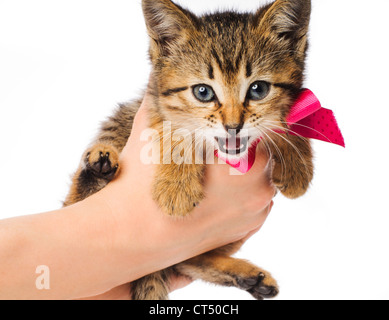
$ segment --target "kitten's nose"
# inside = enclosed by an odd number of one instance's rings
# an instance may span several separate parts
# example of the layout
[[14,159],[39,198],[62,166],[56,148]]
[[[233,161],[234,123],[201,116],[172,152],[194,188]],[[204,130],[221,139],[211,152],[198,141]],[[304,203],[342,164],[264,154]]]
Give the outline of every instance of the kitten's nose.
[[238,135],[241,130],[243,126],[243,124],[225,124],[224,127],[226,131],[230,134],[234,136]]

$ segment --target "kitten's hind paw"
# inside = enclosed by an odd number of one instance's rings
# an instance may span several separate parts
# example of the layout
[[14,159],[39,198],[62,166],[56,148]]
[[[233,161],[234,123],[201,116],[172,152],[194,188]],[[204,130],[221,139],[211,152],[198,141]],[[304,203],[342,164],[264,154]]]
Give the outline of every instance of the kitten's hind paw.
[[262,300],[265,298],[273,298],[277,296],[279,292],[278,286],[276,280],[272,278],[270,274],[264,271],[254,276],[238,276],[236,280],[238,287],[250,293],[254,298],[258,300]]
[[248,282],[249,287],[246,289],[254,298],[258,300],[262,300],[265,298],[273,298],[277,296],[279,292],[278,286],[277,285],[275,281],[272,277],[261,272],[258,276],[257,278],[245,279],[249,281]]
[[87,151],[84,161],[85,165],[85,169],[89,171],[98,178],[104,179],[110,181],[115,177],[118,172],[119,168],[119,162],[118,164],[119,156],[117,149],[109,145],[103,144],[97,144]]

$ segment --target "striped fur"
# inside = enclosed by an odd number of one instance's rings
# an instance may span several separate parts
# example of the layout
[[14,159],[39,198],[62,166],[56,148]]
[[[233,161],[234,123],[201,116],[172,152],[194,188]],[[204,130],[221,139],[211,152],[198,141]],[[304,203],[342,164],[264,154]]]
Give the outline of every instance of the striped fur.
[[[193,133],[197,129],[213,128],[220,135],[226,135],[226,128],[246,129],[253,138],[264,136],[262,147],[269,152],[273,162],[272,181],[286,197],[295,198],[305,193],[313,176],[312,153],[309,141],[289,134],[282,136],[273,132],[274,129],[286,129],[285,118],[293,102],[301,90],[308,42],[307,37],[311,6],[310,0],[279,0],[262,7],[254,13],[220,12],[199,17],[168,0],[142,0],[148,33],[150,37],[150,57],[153,67],[153,76],[148,89],[153,98],[150,114],[150,125],[162,134],[162,121],[172,121],[172,130],[186,129]],[[235,286],[250,293],[257,299],[272,297],[278,293],[278,286],[270,274],[246,261],[229,257],[238,250],[243,243],[236,243],[195,258],[163,271],[145,277],[132,284],[133,297],[137,299],[168,299],[169,275],[173,272],[225,286]],[[140,105],[138,101],[120,105],[115,114],[104,123],[96,140],[83,156],[81,164],[73,179],[73,184],[64,205],[69,205],[85,198],[101,189],[119,173],[118,157],[131,133],[133,118]],[[204,198],[203,189],[204,165],[186,164],[173,164],[158,166],[153,189],[153,196],[163,211],[172,216],[185,216]],[[255,81],[265,81],[270,87],[266,97],[258,101],[251,99],[248,90]],[[193,94],[194,87],[200,84],[212,87],[216,96],[211,102],[200,102]],[[204,135],[205,140],[215,142],[214,137]]]

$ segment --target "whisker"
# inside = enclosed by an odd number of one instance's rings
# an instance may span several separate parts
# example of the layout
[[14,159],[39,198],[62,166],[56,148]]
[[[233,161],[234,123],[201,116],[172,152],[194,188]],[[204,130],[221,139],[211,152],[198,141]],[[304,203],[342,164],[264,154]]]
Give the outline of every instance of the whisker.
[[[296,123],[292,124],[298,126],[309,129],[315,132],[320,135],[327,140],[329,141],[327,142],[332,142],[328,137],[321,132],[311,127]],[[294,131],[288,128],[284,128],[284,130],[287,130],[300,137],[302,137],[301,135]],[[278,123],[283,123],[287,125],[289,124],[286,122],[282,122],[282,121]],[[273,122],[274,121],[268,120],[265,121]],[[274,123],[277,123],[275,120]],[[280,127],[278,128],[282,128],[284,127]]]
[[[307,164],[301,152],[294,144],[281,134],[277,133],[277,132],[266,127],[263,127],[266,129],[270,131],[285,141],[292,146],[299,156],[302,161],[306,171],[309,173],[309,169]],[[291,132],[293,132],[293,131],[287,128],[284,128],[280,126],[277,126],[273,124],[271,124],[272,126],[277,127],[281,129],[287,130]],[[303,136],[297,134],[297,137],[301,139],[306,140],[306,138],[302,137]],[[270,123],[277,123],[279,122],[274,122],[270,120],[266,120]],[[285,123],[287,122],[282,122]]]
[[[279,123],[279,122],[267,120],[265,120],[265,123],[268,123],[273,122],[270,125],[275,128],[289,133],[293,133],[296,136],[302,139],[307,139],[296,132],[287,127],[279,126],[278,126],[273,123]],[[268,128],[266,129],[273,131],[275,133],[279,133],[273,130],[273,129]]]
[[278,133],[273,131],[273,133],[280,137],[281,138],[285,141],[290,145],[291,145],[298,155],[302,161],[303,164],[305,168],[307,174],[309,175],[309,170],[308,165],[303,156],[300,150],[290,141],[281,134]]
[[284,157],[281,151],[277,145],[274,141],[266,132],[266,130],[269,130],[265,127],[261,126],[262,129],[266,129],[264,130],[258,130],[262,133],[268,138],[273,145],[276,150],[276,151],[280,158],[282,167],[281,179],[283,179],[285,171],[286,171],[286,162]]

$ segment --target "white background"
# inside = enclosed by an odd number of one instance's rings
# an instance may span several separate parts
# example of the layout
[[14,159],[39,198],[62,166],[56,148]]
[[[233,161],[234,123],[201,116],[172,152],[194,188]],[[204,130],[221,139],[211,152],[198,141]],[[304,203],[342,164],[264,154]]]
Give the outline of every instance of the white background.
[[[313,9],[306,86],[315,92],[324,106],[334,110],[346,140],[347,149],[321,142],[314,143],[316,154],[316,176],[309,194],[293,202],[278,195],[272,214],[263,229],[238,254],[273,272],[281,287],[280,299],[389,299],[389,210],[387,205],[389,176],[388,169],[388,135],[389,103],[387,98],[389,69],[388,20],[389,0],[360,1],[356,0],[313,0]],[[139,0],[55,0],[0,0],[0,210],[0,218],[36,213],[59,208],[67,192],[70,174],[75,170],[82,153],[96,132],[100,122],[110,114],[116,103],[137,97],[145,85],[150,68],[147,58],[147,39]],[[236,289],[217,288],[200,282],[171,295],[173,299],[248,299],[249,295]],[[233,8],[255,10],[264,0],[195,0],[182,0],[178,2],[198,13],[219,8]]]

